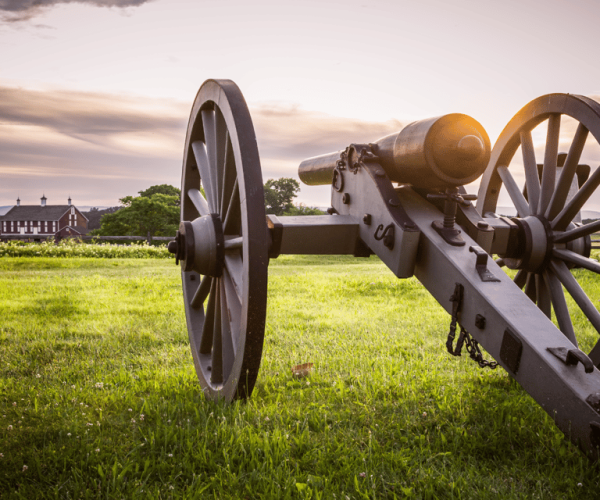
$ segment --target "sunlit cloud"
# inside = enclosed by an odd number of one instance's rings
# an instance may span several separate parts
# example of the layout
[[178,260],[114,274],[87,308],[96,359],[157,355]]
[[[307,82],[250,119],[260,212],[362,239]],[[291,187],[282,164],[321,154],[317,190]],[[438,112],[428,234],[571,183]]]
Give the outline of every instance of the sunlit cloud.
[[[191,103],[172,99],[156,99],[104,93],[78,92],[60,89],[34,90],[0,86],[0,171],[3,181],[0,185],[0,205],[11,203],[17,189],[20,193],[43,189],[47,196],[66,191],[89,198],[91,204],[115,204],[118,198],[159,183],[179,185],[186,129]],[[290,104],[273,103],[251,106],[250,110],[256,131],[264,178],[297,177],[297,167],[304,158],[342,149],[352,142],[369,142],[403,128],[399,120],[379,123],[337,117],[303,109]],[[304,193],[313,193],[322,199],[322,190],[310,188]]]
[[[39,197],[38,191],[60,198],[69,193],[88,204],[115,205],[119,198],[157,184],[166,183],[179,186],[181,176],[181,167],[188,116],[192,103],[174,99],[153,99],[129,95],[73,91],[61,89],[35,90],[0,86],[0,206],[11,203],[19,193]],[[375,122],[352,118],[343,118],[305,109],[295,104],[277,102],[251,105],[250,110],[256,132],[264,179],[283,177],[297,178],[297,166],[306,158],[340,150],[352,143],[367,143],[401,130],[407,121],[393,120]],[[329,200],[328,188],[302,187],[299,200],[308,204],[324,206]],[[595,169],[600,162],[600,145],[590,137],[582,159]],[[560,150],[567,150],[578,123],[565,117],[563,121]],[[545,135],[543,123],[534,134],[537,162],[543,162]],[[514,176],[520,184],[524,179],[518,168],[521,162],[519,150],[514,159]],[[475,184],[469,192],[477,192]]]
[[367,143],[394,132],[401,130],[403,124],[395,119],[384,122],[373,122],[357,119],[342,118],[304,109],[297,106],[280,104],[269,104],[255,107],[251,110],[256,132],[265,177],[297,177],[297,168],[301,161],[307,158],[340,150],[352,143]]
[[28,21],[50,8],[59,4],[67,4],[71,3],[84,4],[100,7],[114,7],[118,8],[137,7],[151,0],[0,0],[0,20],[9,23],[20,23]]

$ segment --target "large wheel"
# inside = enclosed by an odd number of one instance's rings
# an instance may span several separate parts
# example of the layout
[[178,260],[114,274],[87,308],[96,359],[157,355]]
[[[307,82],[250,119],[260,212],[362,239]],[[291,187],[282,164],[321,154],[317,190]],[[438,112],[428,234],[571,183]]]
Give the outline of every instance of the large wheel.
[[[515,281],[549,318],[553,309],[561,331],[577,346],[578,342],[563,290],[563,286],[596,330],[600,334],[600,314],[572,274],[571,268],[578,267],[600,274],[600,264],[589,257],[591,248],[590,235],[600,229],[600,220],[582,226],[579,215],[600,184],[600,168],[589,176],[589,167],[580,164],[584,151],[591,153],[600,143],[600,104],[586,97],[566,94],[551,94],[536,99],[525,106],[505,127],[493,149],[488,167],[483,177],[479,193],[478,211],[486,217],[496,213],[501,189],[505,189],[519,215],[512,220],[517,224],[518,244],[513,246],[510,255],[501,256],[499,263],[517,270]],[[538,166],[532,137],[537,137],[547,126],[543,162]],[[596,366],[600,366],[600,343],[596,341],[589,354]],[[567,154],[558,153],[563,143],[569,148]],[[515,155],[520,148],[522,155]],[[565,131],[561,136],[561,124]]]
[[250,396],[258,374],[262,352],[266,311],[268,247],[262,176],[254,129],[246,103],[237,85],[230,80],[208,80],[201,87],[194,102],[188,126],[184,155],[182,181],[181,222],[176,240],[170,247],[180,261],[188,333],[196,371],[207,398],[231,400]]

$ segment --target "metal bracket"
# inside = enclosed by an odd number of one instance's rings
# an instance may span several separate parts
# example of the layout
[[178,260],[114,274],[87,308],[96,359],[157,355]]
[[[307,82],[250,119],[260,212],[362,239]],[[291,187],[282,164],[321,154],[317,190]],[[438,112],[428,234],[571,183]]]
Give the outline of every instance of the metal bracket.
[[461,230],[454,227],[444,227],[443,221],[436,221],[438,220],[432,222],[432,226],[445,241],[449,244],[453,246],[465,246],[465,241],[460,234],[461,234]]
[[[375,240],[379,241],[383,239],[384,245],[391,250],[393,249],[394,245],[395,225],[392,223],[384,228],[383,223],[378,226],[374,235]],[[380,231],[382,231],[380,235]]]
[[[356,144],[352,143],[340,155],[340,159],[337,163],[336,168],[340,171],[346,168],[355,174],[357,173],[361,166],[368,162],[378,162],[379,158],[374,154],[373,150],[375,146],[372,144]],[[336,190],[340,192],[341,188]]]
[[563,347],[549,347],[547,350],[567,365],[576,365],[580,361],[584,367],[586,373],[592,373],[594,370],[594,365],[591,359],[582,351],[576,348],[570,349]]
[[476,269],[479,275],[482,282],[500,282],[500,279],[496,278],[487,268],[487,263],[489,254],[480,247],[475,245],[469,248],[469,251],[476,254]]

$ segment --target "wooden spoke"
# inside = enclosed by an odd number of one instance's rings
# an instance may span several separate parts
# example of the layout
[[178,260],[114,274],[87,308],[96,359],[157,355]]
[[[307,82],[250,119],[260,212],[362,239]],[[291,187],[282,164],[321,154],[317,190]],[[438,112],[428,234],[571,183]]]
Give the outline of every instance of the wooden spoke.
[[238,251],[238,253],[227,253],[225,256],[225,266],[231,279],[233,285],[237,296],[240,301],[242,300],[243,292],[243,284],[242,280],[243,270],[243,264],[241,256]]
[[563,209],[572,185],[585,143],[588,136],[588,130],[583,124],[579,123],[572,143],[570,148],[557,185],[545,215],[547,219],[551,220],[555,218],[558,213]]
[[221,338],[223,374],[223,379],[226,380],[231,372],[235,357],[235,352],[233,344],[232,334],[229,305],[226,291],[223,280],[221,280],[220,292],[221,296],[220,304],[221,304],[220,312],[221,320]]
[[538,213],[543,214],[545,213],[555,188],[555,184],[557,164],[561,115],[556,113],[550,115],[548,122],[547,138],[546,145],[542,176],[540,199],[538,209]]
[[242,303],[240,302],[232,280],[226,268],[223,271],[222,283],[226,298],[225,305],[227,312],[226,318],[229,322],[229,328],[231,336],[231,342],[233,350],[235,356],[237,352],[238,337],[240,329],[240,324],[242,316]]
[[516,182],[506,166],[500,166],[497,170],[512,201],[520,217],[525,217],[531,215],[529,205],[526,200]]
[[214,384],[223,384],[223,362],[221,320],[221,288],[219,280],[216,280],[216,288],[215,293],[216,297],[213,330],[213,337],[211,357],[211,382]]
[[571,200],[567,202],[567,203],[561,212],[552,221],[551,226],[554,231],[564,231],[568,225],[582,209],[584,205],[595,191],[600,184],[600,168],[597,168],[591,175]]
[[521,289],[524,287],[527,281],[528,273],[524,270],[520,269],[517,273],[514,279],[514,283]]
[[600,219],[591,223],[586,224],[577,228],[566,231],[563,233],[555,233],[554,238],[554,243],[566,243],[574,240],[578,238],[587,236],[592,234],[600,230]]
[[239,189],[239,185],[236,178],[233,190],[223,223],[223,230],[225,235],[236,234],[241,234],[240,206]]
[[600,274],[600,264],[596,261],[576,253],[570,250],[564,249],[558,249],[554,248],[553,251],[553,255],[554,257],[573,264],[596,273]]
[[557,277],[550,271],[544,271],[544,279],[550,294],[552,303],[561,332],[576,346],[578,345],[564,294],[562,286]]
[[191,188],[187,192],[188,198],[191,200],[194,206],[200,215],[201,216],[205,216],[210,214],[210,210],[207,202],[201,194],[200,190]]
[[564,262],[553,259],[550,263],[550,267],[552,271],[558,278],[565,287],[571,296],[596,330],[600,333],[600,314],[594,305],[581,288],[567,267]]
[[227,128],[222,115],[219,111],[215,111],[215,134],[216,138],[215,169],[215,182],[218,195],[217,198],[217,203],[216,212],[220,214],[222,204],[224,181],[224,171],[226,167],[225,161],[226,151],[229,140]]
[[191,301],[190,306],[194,309],[200,309],[204,303],[210,291],[212,284],[212,278],[209,276],[204,276]]
[[199,354],[210,354],[212,346],[214,325],[216,293],[216,280],[211,280],[210,294],[206,308],[205,319],[203,325],[199,350]]
[[525,172],[526,184],[530,210],[532,214],[537,214],[537,210],[540,194],[540,183],[534,149],[530,131],[526,130],[522,130],[520,133],[521,147]]
[[242,237],[232,237],[234,238],[225,239],[224,246],[225,250],[237,250],[242,248],[243,247],[243,243],[244,241]]
[[543,276],[540,274],[535,274],[536,294],[536,302],[541,311],[549,318],[551,319],[551,298],[550,293]]
[[211,171],[206,149],[205,144],[199,140],[192,143],[192,149],[199,169],[202,184],[206,194],[209,207],[211,213],[216,213],[216,193],[214,192],[213,183],[211,179]]
[[[211,206],[212,213],[217,213],[219,205],[219,192],[217,184],[218,170],[218,163],[217,158],[218,144],[216,118],[216,112],[212,109],[203,109],[201,112],[205,141],[207,159],[210,171],[207,180],[210,184],[213,195],[213,203]],[[205,184],[205,191],[208,191]]]
[[537,299],[537,292],[536,281],[535,277],[536,275],[532,273],[528,273],[525,288],[525,293],[535,304]]
[[232,194],[237,180],[234,155],[229,136],[227,132],[226,141],[226,145],[224,162],[223,177],[221,184],[222,186],[222,193],[221,202],[219,210],[219,214],[224,221],[225,211],[229,206]]

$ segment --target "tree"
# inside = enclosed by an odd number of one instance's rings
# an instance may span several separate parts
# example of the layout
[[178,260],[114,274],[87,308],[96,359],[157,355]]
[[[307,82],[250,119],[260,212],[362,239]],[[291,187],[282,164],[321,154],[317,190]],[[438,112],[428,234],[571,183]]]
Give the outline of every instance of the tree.
[[173,186],[166,184],[159,185],[155,185],[143,191],[138,192],[141,197],[150,197],[155,194],[162,194],[170,196],[176,196],[178,200],[177,202],[177,206],[180,206],[181,194],[181,190]]
[[265,209],[267,214],[282,215],[293,207],[292,201],[296,196],[300,188],[299,182],[292,178],[280,178],[278,179],[270,179],[264,184],[265,204]]
[[101,225],[100,229],[92,231],[92,234],[103,236],[146,236],[150,243],[153,236],[174,236],[179,224],[180,210],[178,206],[179,200],[178,196],[158,193],[148,195],[143,195],[135,197],[129,196],[120,199],[123,208],[114,213],[104,215],[101,220]]
[[326,213],[318,208],[306,206],[305,204],[301,203],[300,204],[292,206],[289,210],[285,211],[283,215],[290,216],[295,216],[316,215],[325,215]]

